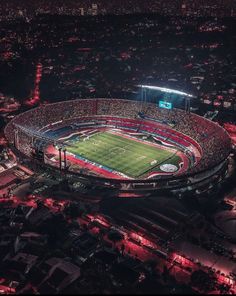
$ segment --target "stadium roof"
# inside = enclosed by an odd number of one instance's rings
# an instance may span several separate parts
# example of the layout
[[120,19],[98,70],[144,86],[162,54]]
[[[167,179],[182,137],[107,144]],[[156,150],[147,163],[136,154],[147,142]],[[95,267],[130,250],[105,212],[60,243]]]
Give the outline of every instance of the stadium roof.
[[166,88],[162,87],[155,86],[145,85],[139,85],[137,86],[145,89],[158,90],[164,92],[173,93],[189,97],[194,98],[194,96],[190,94],[176,90]]

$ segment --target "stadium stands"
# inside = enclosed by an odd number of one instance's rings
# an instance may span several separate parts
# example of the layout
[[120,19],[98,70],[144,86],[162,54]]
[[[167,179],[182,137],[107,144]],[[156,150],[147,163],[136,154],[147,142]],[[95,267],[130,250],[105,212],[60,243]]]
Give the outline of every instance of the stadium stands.
[[[29,156],[32,143],[32,136],[30,136],[33,131],[38,131],[46,127],[64,126],[75,121],[78,123],[79,118],[84,117],[95,119],[99,114],[108,123],[113,121],[112,117],[116,118],[116,122],[121,126],[134,127],[141,130],[155,133],[184,146],[191,144],[201,150],[201,158],[196,166],[192,167],[189,172],[192,173],[198,172],[218,164],[227,158],[230,152],[231,146],[231,142],[225,130],[218,125],[204,118],[194,114],[190,114],[178,109],[171,110],[160,109],[151,103],[146,103],[145,114],[150,118],[157,118],[161,123],[149,120],[141,121],[137,115],[140,110],[141,106],[140,102],[134,101],[114,99],[82,99],[56,103],[52,105],[44,105],[26,112],[17,116],[7,126],[5,130],[6,136],[10,143],[14,144],[14,132],[17,128],[16,125],[23,127],[27,127],[27,134],[21,130],[19,134],[19,145],[18,149]],[[166,122],[176,122],[174,127],[169,126]],[[135,126],[135,120],[141,124]],[[122,119],[117,120],[117,116]]]

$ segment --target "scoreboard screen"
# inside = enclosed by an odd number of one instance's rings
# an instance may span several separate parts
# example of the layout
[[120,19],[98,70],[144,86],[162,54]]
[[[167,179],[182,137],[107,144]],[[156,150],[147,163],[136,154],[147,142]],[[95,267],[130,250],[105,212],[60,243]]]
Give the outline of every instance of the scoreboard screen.
[[172,103],[164,101],[159,101],[159,107],[162,108],[168,109],[172,109]]

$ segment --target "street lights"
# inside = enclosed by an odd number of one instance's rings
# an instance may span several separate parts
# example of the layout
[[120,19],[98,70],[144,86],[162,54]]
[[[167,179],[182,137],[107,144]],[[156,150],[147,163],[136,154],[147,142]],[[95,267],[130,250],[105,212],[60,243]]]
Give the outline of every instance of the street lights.
[[62,147],[60,147],[58,148],[59,154],[59,168],[61,172],[62,166],[62,154],[61,153]]
[[68,169],[67,168],[67,165],[66,152],[67,151],[65,147],[63,150],[64,156],[64,170]]

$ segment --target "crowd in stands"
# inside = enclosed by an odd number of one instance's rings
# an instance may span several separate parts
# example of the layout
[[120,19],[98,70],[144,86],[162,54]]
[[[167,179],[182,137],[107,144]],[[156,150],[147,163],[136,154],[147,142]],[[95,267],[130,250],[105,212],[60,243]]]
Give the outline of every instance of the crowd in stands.
[[[137,118],[139,112],[142,106],[140,102],[134,101],[110,99],[91,99],[87,100],[83,99],[81,100],[72,100],[68,102],[59,102],[52,105],[45,105],[18,115],[13,121],[8,124],[5,131],[7,137],[10,142],[14,143],[14,130],[19,128],[20,132],[28,135],[28,145],[24,141],[23,146],[25,151],[26,146],[32,146],[32,134],[46,126],[50,127],[52,123],[62,122],[61,125],[65,124],[65,120],[78,120],[80,116],[101,115],[109,115],[120,116],[130,118]],[[217,164],[224,160],[229,154],[231,147],[230,139],[224,130],[219,125],[192,113],[189,114],[184,111],[179,109],[169,110],[157,108],[154,104],[148,103],[145,106],[145,114],[150,118],[156,118],[169,128],[171,123],[172,128],[194,139],[202,147],[202,156],[197,166],[191,169],[191,171],[198,171]],[[20,147],[22,146],[19,138]]]

